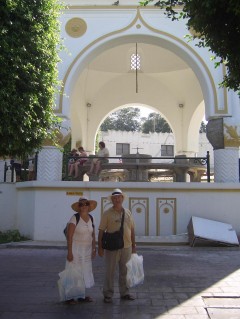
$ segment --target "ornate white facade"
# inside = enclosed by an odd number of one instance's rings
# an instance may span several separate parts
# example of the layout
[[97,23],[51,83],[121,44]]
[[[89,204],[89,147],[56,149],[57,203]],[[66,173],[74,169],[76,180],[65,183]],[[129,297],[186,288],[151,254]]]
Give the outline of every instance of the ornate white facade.
[[[59,66],[59,72],[63,85],[62,93],[57,102],[56,113],[66,119],[70,120],[71,125],[73,146],[80,143],[89,151],[93,151],[97,131],[103,120],[112,112],[127,106],[146,106],[162,115],[169,123],[175,136],[176,148],[176,154],[184,154],[191,157],[198,152],[198,130],[204,114],[208,122],[208,129],[218,134],[219,127],[215,127],[215,119],[224,119],[224,124],[234,128],[239,126],[239,98],[235,93],[219,86],[225,72],[224,67],[214,68],[214,63],[210,60],[211,54],[206,48],[199,48],[195,46],[196,42],[187,42],[185,35],[189,33],[184,21],[172,21],[164,15],[164,11],[153,5],[145,7],[139,7],[138,1],[120,1],[118,6],[114,6],[112,1],[79,1],[65,1],[67,5],[61,18],[61,35],[67,50],[61,53],[62,62]],[[140,69],[136,72],[130,68],[131,55],[137,53],[140,57]],[[238,165],[238,156],[232,161],[236,172]],[[221,149],[224,151],[229,146],[226,138]],[[234,147],[238,149],[239,141]],[[236,182],[236,175],[232,181]],[[222,129],[221,133],[226,134]]]
[[[53,148],[44,148],[39,159],[39,176],[41,180],[18,183],[2,183],[0,191],[0,208],[1,230],[18,229],[23,234],[35,240],[48,240],[59,241],[64,240],[63,229],[72,214],[71,205],[82,195],[98,201],[98,207],[94,212],[95,222],[98,226],[102,212],[107,204],[106,199],[114,188],[119,187],[128,194],[129,199],[125,205],[133,211],[138,236],[160,236],[181,234],[186,232],[189,221],[192,216],[207,218],[232,224],[234,229],[240,234],[239,208],[240,204],[239,169],[239,137],[240,109],[239,97],[233,92],[219,86],[225,72],[224,67],[214,68],[214,63],[210,60],[211,54],[208,49],[195,47],[195,42],[187,42],[184,37],[188,32],[184,21],[172,21],[165,16],[163,11],[153,5],[142,8],[137,0],[120,0],[118,6],[113,6],[114,0],[65,0],[66,7],[61,18],[61,33],[66,49],[61,54],[62,61],[59,65],[59,77],[63,81],[62,94],[58,97],[55,111],[71,129],[72,145],[81,144],[89,151],[93,152],[97,132],[103,120],[112,112],[124,107],[133,106],[145,106],[160,114],[167,120],[173,131],[175,144],[175,155],[194,156],[198,151],[198,132],[204,113],[208,122],[207,136],[214,149],[215,183],[172,183],[90,182],[60,181],[60,169],[61,155]],[[138,72],[130,69],[131,55],[137,53],[140,57],[141,67]],[[58,162],[55,171],[52,166],[51,159]],[[0,174],[2,179],[4,163],[0,163]]]

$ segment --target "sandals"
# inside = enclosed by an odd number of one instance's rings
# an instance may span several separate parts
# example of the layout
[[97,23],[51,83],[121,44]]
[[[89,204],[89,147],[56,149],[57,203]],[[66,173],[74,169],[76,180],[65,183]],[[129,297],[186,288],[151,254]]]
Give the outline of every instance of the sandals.
[[86,303],[93,302],[93,299],[91,297],[87,296],[84,298],[78,298],[78,302],[82,302]]
[[65,304],[71,305],[73,305],[77,304],[77,301],[73,299],[69,299],[71,300],[67,300],[66,299]]
[[128,294],[127,295],[121,296],[122,301],[123,300],[127,300],[131,301],[135,300],[135,297],[131,296],[133,295]]
[[112,303],[112,298],[110,297],[105,296],[104,299],[104,303]]

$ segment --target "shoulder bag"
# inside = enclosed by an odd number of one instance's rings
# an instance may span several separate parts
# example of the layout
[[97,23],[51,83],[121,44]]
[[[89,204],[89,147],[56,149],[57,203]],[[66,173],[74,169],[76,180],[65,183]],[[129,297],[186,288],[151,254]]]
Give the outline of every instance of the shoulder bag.
[[124,247],[123,232],[123,228],[125,211],[123,211],[120,229],[119,230],[112,233],[110,233],[106,231],[103,233],[102,242],[102,248],[108,250],[112,251],[121,249]]

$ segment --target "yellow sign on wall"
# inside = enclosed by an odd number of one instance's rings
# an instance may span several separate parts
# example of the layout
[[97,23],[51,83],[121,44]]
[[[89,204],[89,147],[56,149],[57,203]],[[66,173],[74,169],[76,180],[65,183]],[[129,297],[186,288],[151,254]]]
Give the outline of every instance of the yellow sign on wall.
[[73,192],[70,191],[65,193],[67,194],[65,195],[70,196],[82,196],[83,194],[83,192],[75,192],[71,191]]

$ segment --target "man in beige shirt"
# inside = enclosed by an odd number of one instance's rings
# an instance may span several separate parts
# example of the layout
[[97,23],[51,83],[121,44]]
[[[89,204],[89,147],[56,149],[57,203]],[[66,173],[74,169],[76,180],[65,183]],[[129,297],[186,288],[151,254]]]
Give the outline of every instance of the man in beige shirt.
[[[129,260],[132,253],[136,253],[135,234],[134,230],[135,226],[133,218],[131,213],[128,209],[124,209],[122,205],[125,197],[125,194],[119,189],[115,189],[109,197],[113,204],[111,208],[104,212],[101,219],[99,227],[98,244],[98,253],[101,258],[105,255],[105,277],[103,290],[104,300],[105,303],[111,303],[114,292],[114,276],[117,263],[119,267],[119,290],[121,299],[126,300],[134,300],[135,298],[129,294],[129,289],[126,284],[127,269],[126,264]],[[108,250],[104,250],[102,247],[102,237],[104,232],[106,231],[110,233],[120,230],[122,216],[124,212],[123,236],[124,242],[124,248],[112,251]]]

